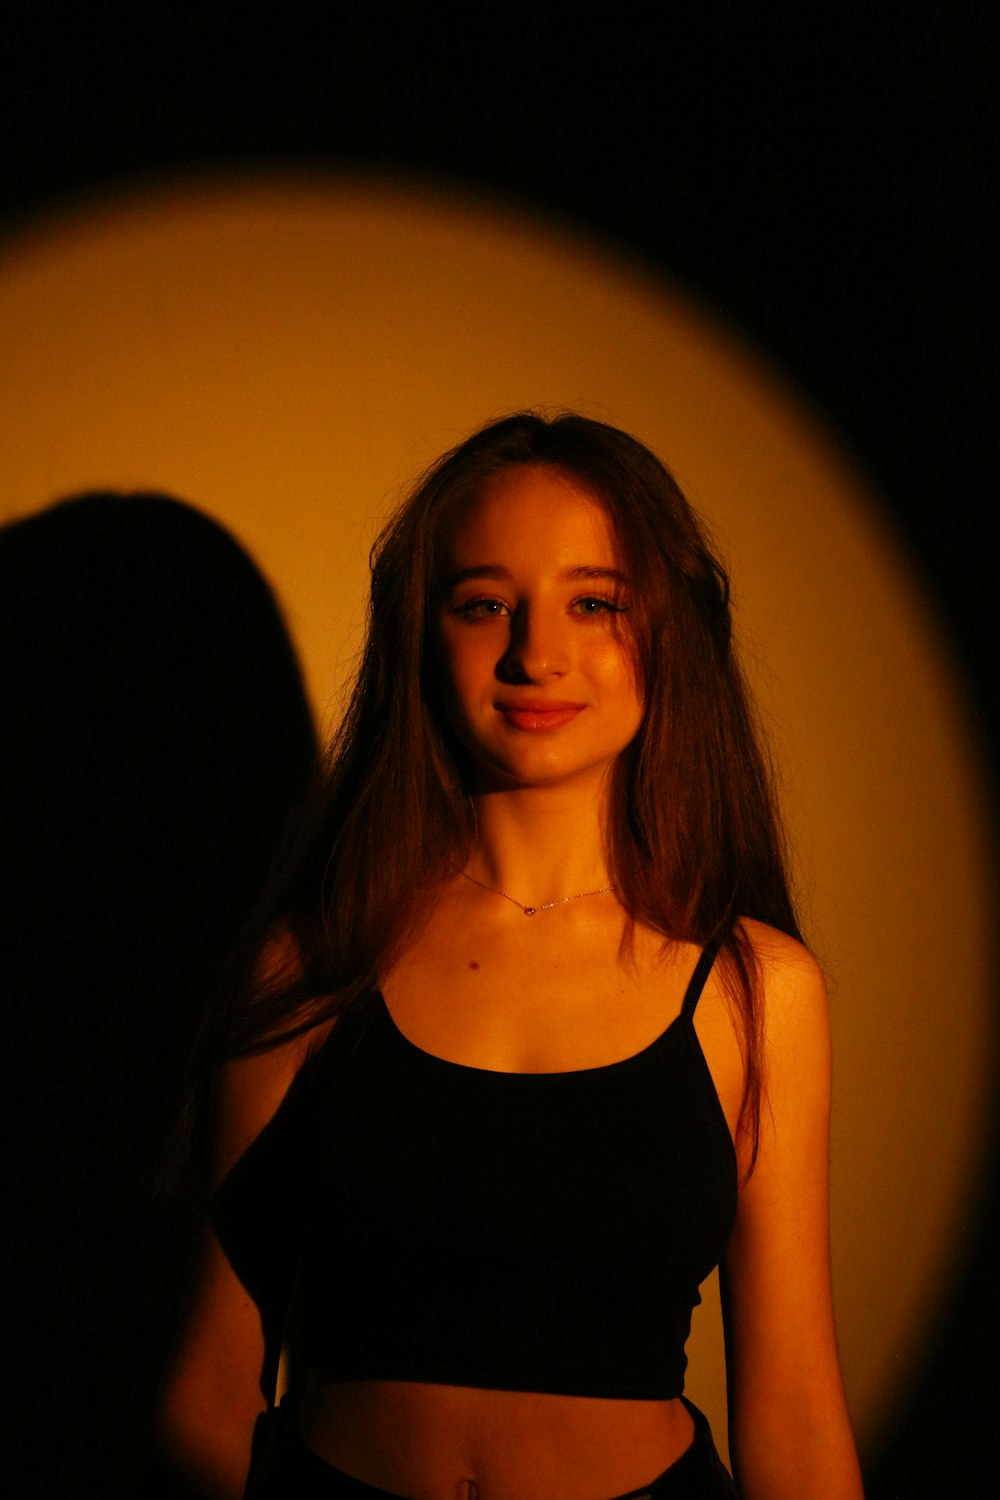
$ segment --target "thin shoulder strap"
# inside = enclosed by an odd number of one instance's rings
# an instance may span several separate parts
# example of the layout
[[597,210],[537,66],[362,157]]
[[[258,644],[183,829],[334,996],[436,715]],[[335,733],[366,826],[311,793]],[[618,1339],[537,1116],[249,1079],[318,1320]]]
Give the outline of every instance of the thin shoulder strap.
[[694,1012],[723,941],[723,937],[719,935],[704,947],[688,984],[681,1007],[681,1014],[689,1018],[693,1017]]

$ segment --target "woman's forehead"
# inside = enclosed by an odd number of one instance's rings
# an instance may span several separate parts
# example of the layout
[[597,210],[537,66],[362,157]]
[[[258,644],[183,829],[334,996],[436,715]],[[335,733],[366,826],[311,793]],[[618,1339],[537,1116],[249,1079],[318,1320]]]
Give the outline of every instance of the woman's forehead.
[[523,552],[534,548],[557,553],[579,565],[615,564],[620,550],[613,522],[600,498],[587,486],[563,470],[541,465],[516,465],[490,476],[473,494],[449,527],[445,541],[450,560],[457,562],[471,552]]

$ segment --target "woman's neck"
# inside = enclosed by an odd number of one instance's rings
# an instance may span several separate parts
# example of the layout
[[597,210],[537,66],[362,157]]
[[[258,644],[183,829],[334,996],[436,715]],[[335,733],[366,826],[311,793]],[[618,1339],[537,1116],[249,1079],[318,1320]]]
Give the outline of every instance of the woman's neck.
[[599,810],[591,796],[583,797],[572,786],[489,792],[475,798],[477,837],[464,870],[469,876],[522,902],[538,906],[581,892],[602,888],[611,884]]

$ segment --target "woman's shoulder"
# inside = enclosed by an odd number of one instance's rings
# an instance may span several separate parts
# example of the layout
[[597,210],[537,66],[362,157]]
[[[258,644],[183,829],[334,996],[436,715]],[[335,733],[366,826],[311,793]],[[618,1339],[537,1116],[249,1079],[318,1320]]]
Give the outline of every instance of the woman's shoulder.
[[[277,1113],[302,1066],[326,1042],[335,1020],[325,1013],[320,999],[309,1003],[305,1015],[293,1019],[286,1038],[229,1061],[222,1067],[219,1090],[219,1122],[216,1169],[220,1181]],[[290,988],[301,974],[302,962],[297,940],[286,928],[277,930],[262,948],[254,973],[254,987],[259,993],[275,986]],[[316,1020],[309,1022],[308,1012],[316,1013]]]
[[829,1014],[827,992],[823,971],[815,956],[803,943],[777,928],[751,918],[741,918],[739,925],[740,931],[752,954],[759,974],[763,1004],[763,1032],[768,1053],[771,1057],[776,1051],[791,1056],[804,1052],[814,1059],[828,1051]]
[[798,977],[823,975],[818,962],[807,946],[781,929],[750,917],[741,917],[737,925],[739,932],[751,950],[765,978],[793,981]]
[[281,1106],[296,1076],[309,1056],[321,1044],[333,1023],[329,1022],[262,1051],[229,1061],[223,1066],[219,1087],[219,1099],[216,1168],[216,1178],[220,1181],[270,1122]]

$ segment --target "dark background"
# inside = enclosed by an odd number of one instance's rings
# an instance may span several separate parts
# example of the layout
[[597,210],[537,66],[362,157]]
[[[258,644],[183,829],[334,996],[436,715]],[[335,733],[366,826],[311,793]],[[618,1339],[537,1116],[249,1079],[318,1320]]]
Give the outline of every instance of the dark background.
[[[998,304],[996,203],[1000,181],[1000,23],[997,6],[955,0],[784,5],[732,4],[579,7],[543,4],[333,4],[228,13],[216,6],[194,17],[167,5],[83,7],[8,6],[0,68],[0,233],[97,191],[198,171],[291,164],[357,168],[466,185],[510,198],[593,234],[675,278],[799,386],[869,476],[944,622],[992,764],[1000,711],[993,666],[996,650]],[[996,1383],[998,1214],[995,1173],[980,1225],[971,1227],[969,1261],[912,1406],[881,1452],[867,1456],[870,1497],[986,1494]]]

